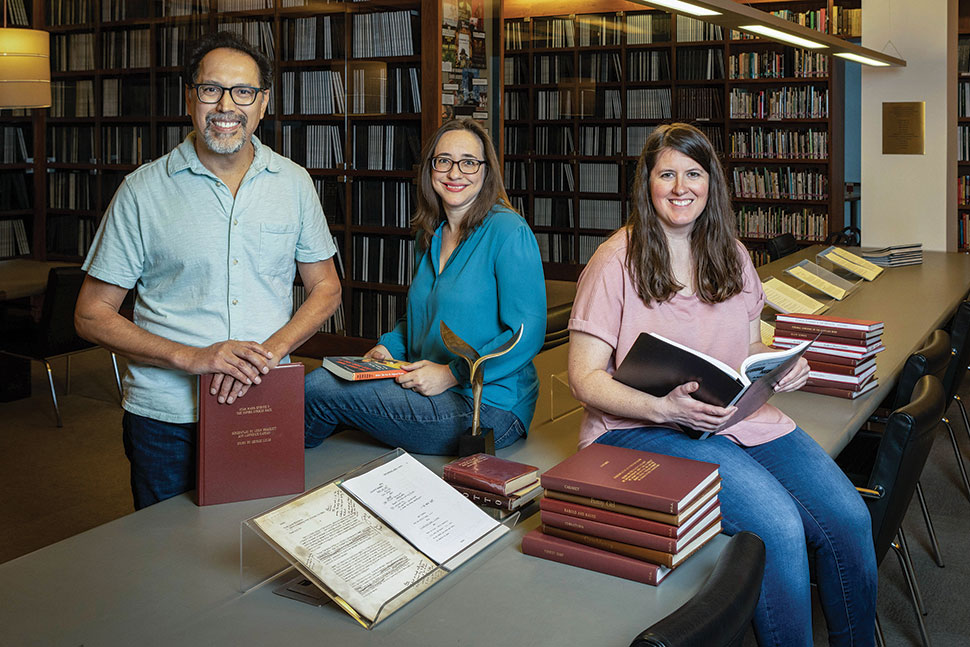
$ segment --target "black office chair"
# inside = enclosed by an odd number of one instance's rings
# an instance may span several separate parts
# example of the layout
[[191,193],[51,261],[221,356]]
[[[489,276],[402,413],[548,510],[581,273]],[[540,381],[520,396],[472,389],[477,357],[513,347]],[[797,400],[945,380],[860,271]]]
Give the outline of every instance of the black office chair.
[[[936,330],[924,346],[910,356],[904,366],[894,391],[885,401],[883,407],[892,411],[908,404],[911,399],[916,384],[924,375],[932,375],[942,381],[950,364],[950,337],[944,330]],[[877,413],[869,419],[869,430],[860,431],[835,460],[856,486],[864,485],[870,476],[883,429],[888,420],[885,413]],[[926,524],[935,562],[941,568],[944,564],[933,524],[920,483],[917,482],[916,492]]]
[[631,642],[631,647],[740,647],[750,625],[760,593],[765,560],[765,548],[761,539],[754,533],[743,531],[731,537],[718,559],[713,571],[699,592],[678,609],[642,632]]
[[[74,309],[85,274],[79,267],[59,267],[50,269],[40,321],[35,323],[30,317],[20,321],[6,322],[4,333],[0,338],[0,352],[13,356],[40,362],[45,364],[58,428],[63,426],[56,395],[50,360],[62,357],[67,359],[66,391],[70,392],[70,355],[95,348],[95,344],[78,337],[74,325]],[[116,357],[112,352],[111,356],[116,384],[120,397],[121,389]]]
[[935,433],[945,409],[945,393],[939,380],[934,375],[924,375],[915,385],[911,402],[891,413],[880,440],[872,472],[866,487],[859,489],[869,508],[872,520],[872,530],[876,559],[879,564],[891,547],[895,553],[903,571],[915,610],[923,643],[928,647],[929,643],[918,597],[914,571],[907,557],[906,540],[901,524],[915,491],[935,437]]
[[541,350],[544,351],[558,346],[568,341],[569,337],[568,323],[572,307],[572,302],[551,307],[547,311],[547,318],[546,331],[543,344]]
[[793,253],[799,249],[795,237],[790,233],[785,233],[767,240],[766,247],[770,260],[773,261]]
[[[951,360],[943,382],[948,407],[951,400],[956,400],[961,414],[968,437],[970,437],[970,424],[965,407],[958,393],[963,379],[970,366],[970,301],[964,301],[959,306],[950,324]],[[970,496],[970,483],[954,436],[947,420],[947,427],[950,431],[951,441],[958,458],[958,463],[965,486]]]

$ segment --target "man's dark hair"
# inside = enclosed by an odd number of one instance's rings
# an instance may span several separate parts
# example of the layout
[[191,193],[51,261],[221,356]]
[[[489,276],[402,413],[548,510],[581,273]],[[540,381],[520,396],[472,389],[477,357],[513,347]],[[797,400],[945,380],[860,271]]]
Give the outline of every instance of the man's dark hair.
[[227,48],[237,50],[251,57],[258,66],[260,78],[259,82],[262,90],[271,87],[273,74],[272,64],[266,55],[243,38],[235,33],[227,31],[206,33],[189,45],[189,55],[185,70],[187,84],[196,82],[199,67],[203,58],[214,49]]

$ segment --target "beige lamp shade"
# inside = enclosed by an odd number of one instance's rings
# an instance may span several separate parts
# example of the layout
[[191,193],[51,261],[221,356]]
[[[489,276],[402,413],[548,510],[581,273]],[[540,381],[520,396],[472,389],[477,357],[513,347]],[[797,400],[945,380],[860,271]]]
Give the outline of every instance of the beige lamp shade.
[[0,108],[32,108],[47,107],[51,105],[49,35],[46,31],[14,28],[0,28]]

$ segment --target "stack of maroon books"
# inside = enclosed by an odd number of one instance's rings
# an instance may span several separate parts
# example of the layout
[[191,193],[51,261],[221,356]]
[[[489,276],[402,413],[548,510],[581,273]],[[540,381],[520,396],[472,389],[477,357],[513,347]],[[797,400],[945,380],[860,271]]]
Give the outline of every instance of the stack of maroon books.
[[786,348],[794,346],[806,339],[816,339],[804,356],[808,361],[811,369],[808,384],[801,390],[850,399],[854,399],[877,387],[876,368],[876,354],[885,349],[882,340],[884,322],[792,313],[794,314],[777,314],[774,341],[775,346]]
[[522,551],[527,554],[653,585],[659,584],[665,575],[721,531],[721,518],[717,493],[720,488],[718,465],[607,445],[593,444],[544,473],[540,479],[545,492],[540,502],[542,528],[530,532],[523,538]]
[[458,459],[443,467],[443,479],[473,502],[483,507],[496,509],[510,513],[519,510],[531,501],[535,500],[542,492],[540,485],[537,467],[482,453]]

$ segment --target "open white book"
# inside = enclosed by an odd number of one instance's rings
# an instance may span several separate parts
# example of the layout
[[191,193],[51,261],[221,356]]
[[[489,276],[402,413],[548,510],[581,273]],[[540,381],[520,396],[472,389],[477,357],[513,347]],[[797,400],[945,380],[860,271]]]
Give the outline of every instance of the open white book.
[[792,348],[755,354],[746,358],[738,371],[713,357],[653,333],[641,333],[613,376],[616,380],[657,397],[662,397],[678,386],[690,382],[697,382],[700,388],[691,395],[696,399],[722,407],[735,406],[739,409],[729,420],[717,429],[722,429],[730,426],[754,413],[773,395],[775,386],[797,361],[812,342],[808,340]]

